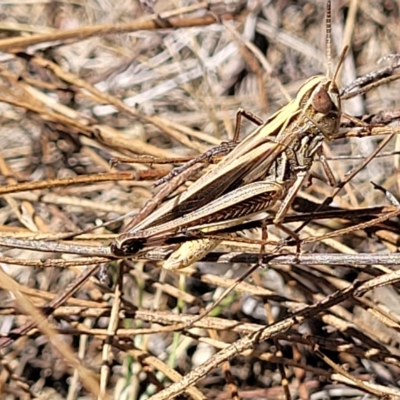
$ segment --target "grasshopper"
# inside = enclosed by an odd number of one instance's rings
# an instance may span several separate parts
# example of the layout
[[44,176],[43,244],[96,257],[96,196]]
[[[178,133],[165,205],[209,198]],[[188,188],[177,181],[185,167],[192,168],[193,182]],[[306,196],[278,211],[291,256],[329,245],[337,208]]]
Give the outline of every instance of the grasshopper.
[[[282,201],[273,222],[284,231],[297,236],[281,224],[297,193],[307,178],[314,160],[318,155],[321,159],[323,141],[332,139],[338,132],[341,114],[341,104],[336,80],[341,62],[332,75],[328,66],[327,76],[312,76],[300,89],[294,99],[280,109],[265,122],[243,110],[237,112],[235,137],[240,130],[242,117],[246,117],[259,125],[251,134],[232,148],[217,164],[211,165],[206,173],[197,180],[185,191],[162,205],[128,232],[119,236],[111,246],[112,253],[117,256],[139,256],[152,248],[170,243],[182,233],[188,234],[192,231],[210,232],[217,227],[235,226],[259,213],[269,210],[278,201]],[[180,246],[179,250],[171,255],[163,266],[168,269],[182,268],[200,259],[219,244],[220,240],[205,238],[188,241]],[[331,4],[328,0],[326,22],[327,44],[327,55],[329,66],[331,57]],[[329,179],[333,176],[327,173]]]

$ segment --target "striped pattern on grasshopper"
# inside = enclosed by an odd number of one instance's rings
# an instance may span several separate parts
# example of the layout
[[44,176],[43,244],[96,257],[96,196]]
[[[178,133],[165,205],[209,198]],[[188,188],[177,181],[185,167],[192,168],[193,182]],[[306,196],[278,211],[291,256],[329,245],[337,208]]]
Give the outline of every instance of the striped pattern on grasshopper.
[[[313,76],[302,86],[294,99],[279,110],[222,158],[218,164],[210,166],[208,171],[181,194],[163,204],[155,211],[128,232],[120,236],[110,247],[115,256],[139,256],[153,248],[166,244],[180,233],[200,230],[207,232],[220,225],[237,225],[256,214],[269,210],[277,201],[281,201],[281,205],[274,219],[275,225],[280,225],[295,196],[307,177],[315,157],[322,154],[322,144],[324,139],[330,139],[338,132],[341,113],[341,107],[338,89],[336,83],[338,67],[333,76]],[[182,268],[201,258],[219,244],[219,240],[203,238],[187,242],[164,264],[164,268]],[[330,4],[328,0],[327,13],[327,37],[328,59],[330,56]]]

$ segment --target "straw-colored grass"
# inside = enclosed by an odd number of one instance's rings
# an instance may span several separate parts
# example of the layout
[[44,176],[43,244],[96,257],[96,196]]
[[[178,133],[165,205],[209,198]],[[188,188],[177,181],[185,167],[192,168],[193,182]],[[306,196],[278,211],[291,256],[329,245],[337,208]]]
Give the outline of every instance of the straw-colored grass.
[[[340,77],[342,88],[364,74],[392,66],[388,79],[366,93],[343,102],[344,111],[373,125],[362,128],[343,117],[342,138],[326,144],[324,148],[336,179],[348,183],[339,191],[316,179],[300,192],[291,212],[295,227],[333,193],[333,201],[323,209],[325,217],[309,223],[301,232],[302,254],[293,256],[294,248],[286,248],[280,258],[271,259],[242,283],[236,280],[257,262],[261,236],[260,228],[243,231],[244,242],[225,242],[203,261],[183,270],[165,272],[162,260],[110,260],[107,247],[155,193],[152,183],[169,172],[173,165],[160,163],[164,158],[193,157],[233,137],[236,110],[242,106],[264,119],[288,101],[309,76],[325,72],[325,1],[208,1],[178,1],[92,0],[75,2],[10,0],[0,2],[0,251],[0,345],[1,349],[0,399],[168,399],[174,397],[200,399],[241,399],[400,398],[400,381],[399,206],[390,196],[400,199],[399,159],[400,107],[400,1],[332,1],[333,51],[336,57],[346,43],[351,46]],[[233,284],[235,288],[206,316],[199,318]],[[269,240],[280,240],[286,236],[271,226]],[[110,160],[135,158],[136,162],[110,166]],[[242,137],[255,127],[245,122]],[[370,180],[389,191],[376,190]],[[137,156],[151,156],[142,164]],[[321,173],[318,161],[312,170]]]

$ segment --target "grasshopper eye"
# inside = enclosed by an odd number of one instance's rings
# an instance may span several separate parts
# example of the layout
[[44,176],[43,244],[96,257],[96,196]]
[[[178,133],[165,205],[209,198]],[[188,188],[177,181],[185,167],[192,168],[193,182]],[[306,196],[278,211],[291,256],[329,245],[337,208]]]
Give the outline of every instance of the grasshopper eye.
[[311,104],[315,111],[320,113],[327,114],[330,112],[333,106],[333,102],[325,88],[321,87],[317,92],[313,94],[311,102]]

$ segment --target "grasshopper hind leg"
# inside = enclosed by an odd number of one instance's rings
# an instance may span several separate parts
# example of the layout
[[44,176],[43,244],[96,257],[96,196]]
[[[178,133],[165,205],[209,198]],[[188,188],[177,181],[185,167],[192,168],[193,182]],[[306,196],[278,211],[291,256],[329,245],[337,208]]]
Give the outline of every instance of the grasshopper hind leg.
[[172,171],[154,183],[153,186],[156,187],[171,180],[174,177],[179,175],[192,166],[198,163],[213,163],[215,158],[219,156],[228,154],[236,147],[239,142],[240,133],[242,125],[242,119],[245,118],[254,123],[255,125],[260,126],[265,123],[262,119],[251,112],[242,108],[239,108],[236,113],[236,123],[234,136],[232,140],[222,142],[220,146],[217,146],[209,150],[179,167],[174,168]]
[[218,158],[218,156],[229,154],[237,145],[239,143],[232,141],[227,142],[222,142],[221,145],[214,147],[202,154],[187,162],[181,166],[175,168],[170,172],[162,178],[154,182],[153,186],[156,187],[171,180],[173,178],[181,174],[192,166],[196,164],[201,163],[210,164],[214,162],[214,158]]

